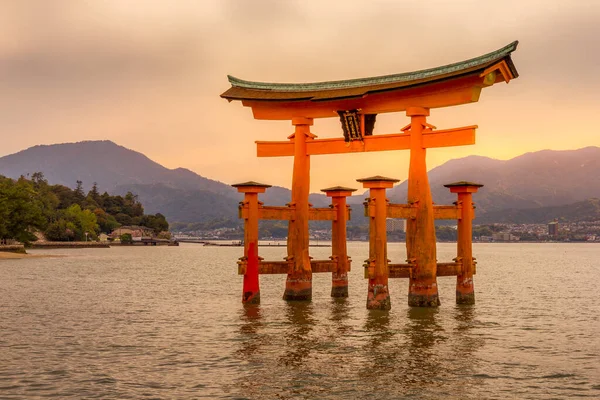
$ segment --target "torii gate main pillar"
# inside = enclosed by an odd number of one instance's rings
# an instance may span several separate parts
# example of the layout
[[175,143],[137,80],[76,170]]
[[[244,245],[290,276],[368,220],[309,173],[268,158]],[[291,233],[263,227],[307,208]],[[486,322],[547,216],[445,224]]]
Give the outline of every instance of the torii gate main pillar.
[[416,209],[416,218],[407,220],[406,235],[406,242],[408,263],[412,265],[412,271],[409,282],[409,289],[408,302],[409,306],[424,307],[435,307],[440,305],[436,276],[437,272],[436,245],[435,229],[432,198],[428,178],[426,164],[426,149],[423,143],[423,129],[429,127],[426,123],[426,118],[429,114],[429,109],[420,107],[411,107],[406,110],[407,116],[411,117],[410,129],[406,131],[410,136],[410,159],[408,185],[408,203],[413,205]]
[[288,273],[285,290],[283,300],[296,300],[303,301],[312,299],[312,273],[309,254],[309,206],[310,170],[310,157],[307,151],[307,141],[315,139],[310,132],[310,127],[313,123],[313,118],[293,118],[292,123],[295,127],[295,132],[293,136],[294,148],[294,159],[291,196],[292,198],[291,205],[295,210],[295,219],[289,221],[287,246],[288,254],[288,260],[292,260],[292,269]]

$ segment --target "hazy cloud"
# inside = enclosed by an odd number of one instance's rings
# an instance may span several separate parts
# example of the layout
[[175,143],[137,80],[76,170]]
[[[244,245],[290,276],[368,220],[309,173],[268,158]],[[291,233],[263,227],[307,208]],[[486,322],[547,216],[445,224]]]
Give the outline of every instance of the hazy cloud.
[[[249,110],[218,98],[227,87],[226,73],[253,80],[303,82],[379,75],[431,67],[473,57],[500,47],[518,38],[522,44],[513,57],[522,77],[508,84],[486,89],[479,104],[432,111],[431,122],[442,128],[478,123],[480,127],[477,146],[431,151],[428,160],[431,167],[453,157],[476,154],[505,158],[541,148],[575,148],[584,145],[600,145],[600,139],[589,131],[600,81],[596,72],[600,61],[600,2],[589,0],[567,2],[534,0],[491,3],[472,0],[415,2],[384,0],[363,1],[185,0],[169,3],[162,1],[0,0],[0,130],[3,136],[2,154],[8,154],[36,144],[95,139],[110,139],[141,152],[170,167],[184,166],[204,175],[229,182],[250,178],[289,186],[291,160],[256,159],[253,140],[281,140],[293,130],[288,122],[254,121]],[[406,153],[388,153],[314,158],[313,169],[328,169],[328,175],[313,174],[314,188],[331,184],[352,184],[355,178],[372,173],[406,178]],[[380,117],[376,131],[390,133],[397,130],[407,119],[401,114]],[[322,137],[339,135],[337,120],[317,121],[313,130]]]

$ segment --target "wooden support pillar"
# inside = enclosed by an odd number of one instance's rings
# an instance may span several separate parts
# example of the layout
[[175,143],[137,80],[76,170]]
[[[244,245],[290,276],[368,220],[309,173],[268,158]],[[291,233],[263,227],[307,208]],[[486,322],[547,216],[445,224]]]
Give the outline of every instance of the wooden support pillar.
[[244,255],[238,263],[240,270],[243,274],[243,290],[242,303],[256,304],[260,303],[259,270],[258,239],[259,206],[258,197],[258,193],[264,193],[266,189],[272,186],[253,182],[246,182],[233,185],[239,192],[245,194],[244,201],[240,203],[241,213],[241,217],[244,218]]
[[332,206],[336,213],[336,218],[332,222],[332,259],[337,265],[336,269],[332,274],[332,286],[331,297],[343,298],[348,297],[348,274],[350,265],[349,258],[347,254],[347,242],[346,238],[347,216],[348,208],[346,204],[346,197],[350,196],[356,189],[337,186],[321,190],[328,196],[332,198]]
[[426,149],[423,143],[423,133],[425,129],[430,130],[425,118],[429,115],[429,109],[420,107],[409,107],[406,112],[411,119],[411,123],[406,132],[410,134],[410,158],[408,188],[408,203],[416,207],[416,218],[407,220],[406,242],[408,261],[412,266],[412,272],[409,283],[408,305],[418,307],[436,307],[440,305],[436,276],[437,261],[436,256],[436,241],[433,205],[426,167]]
[[292,123],[295,127],[295,132],[292,137],[294,144],[294,158],[292,184],[292,199],[291,204],[295,209],[295,218],[289,221],[288,236],[288,260],[292,260],[292,268],[287,277],[285,290],[283,300],[312,300],[312,273],[309,254],[309,208],[310,168],[310,158],[307,152],[307,141],[313,140],[315,136],[310,133],[310,127],[314,121],[309,118],[293,118]]
[[461,209],[461,216],[458,220],[457,255],[457,261],[460,261],[462,265],[460,272],[457,276],[456,293],[456,304],[474,304],[475,302],[473,279],[474,269],[474,264],[472,252],[472,221],[474,218],[474,208],[472,200],[472,193],[476,193],[483,185],[470,182],[462,181],[444,185],[453,193],[458,194],[458,200],[457,204]]
[[368,214],[370,223],[369,238],[369,259],[366,266],[366,276],[369,280],[368,286],[367,309],[372,309],[389,310],[391,306],[388,284],[389,273],[387,253],[387,238],[386,229],[387,207],[386,188],[392,188],[399,180],[378,176],[362,179],[357,180],[362,183],[364,188],[370,189],[370,196],[368,204]]

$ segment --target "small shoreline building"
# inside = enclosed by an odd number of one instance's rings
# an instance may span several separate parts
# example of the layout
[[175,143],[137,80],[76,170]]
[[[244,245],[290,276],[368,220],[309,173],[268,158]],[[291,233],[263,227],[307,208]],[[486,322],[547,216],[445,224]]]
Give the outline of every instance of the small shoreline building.
[[146,238],[153,238],[153,230],[149,228],[141,226],[133,225],[131,226],[122,226],[113,230],[109,236],[114,240],[120,239],[121,236],[125,234],[131,234],[133,241],[141,241]]
[[553,219],[555,220],[549,223],[548,224],[548,235],[553,237],[557,237],[559,228],[558,219]]

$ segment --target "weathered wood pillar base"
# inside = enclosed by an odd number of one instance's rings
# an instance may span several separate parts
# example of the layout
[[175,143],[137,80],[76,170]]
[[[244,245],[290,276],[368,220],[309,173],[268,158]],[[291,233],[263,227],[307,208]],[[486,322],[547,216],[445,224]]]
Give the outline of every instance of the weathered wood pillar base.
[[367,309],[390,310],[391,308],[391,301],[387,285],[369,283],[368,291],[367,304]]
[[312,301],[312,272],[302,272],[298,273],[288,274],[286,282],[286,286],[283,299],[289,301]]
[[458,197],[456,204],[461,207],[461,214],[458,220],[457,233],[457,257],[461,262],[461,273],[457,276],[456,285],[456,304],[475,304],[473,277],[475,270],[475,263],[472,252],[472,222],[475,217],[475,210],[472,198],[473,193],[476,193],[483,185],[477,183],[465,181],[458,181],[443,186],[449,188],[451,193],[456,193]]
[[242,303],[247,304],[260,304],[259,268],[258,237],[259,205],[258,194],[263,192],[271,186],[251,181],[232,185],[241,193],[244,193],[244,201],[240,203],[239,209],[240,217],[244,218],[244,256],[238,262],[238,273],[243,273]]
[[456,304],[475,304],[475,299],[473,282],[473,278],[463,278],[459,276],[457,280],[456,293]]
[[441,303],[439,299],[437,285],[436,283],[430,284],[429,285],[413,281],[410,283],[408,299],[408,305],[412,307],[438,307]]
[[473,292],[469,293],[461,293],[458,291],[456,291],[456,304],[467,305],[471,305],[475,304],[475,296]]
[[248,244],[247,256],[248,254],[247,263],[247,269],[243,279],[243,288],[242,303],[247,304],[259,304],[260,302],[259,268],[258,246],[257,241],[253,241]]
[[245,304],[260,304],[260,291],[255,292],[249,291],[248,292],[244,292],[243,295],[242,302]]
[[331,297],[338,298],[344,298],[348,297],[348,277],[346,272],[339,274],[341,273],[332,272],[332,284]]

